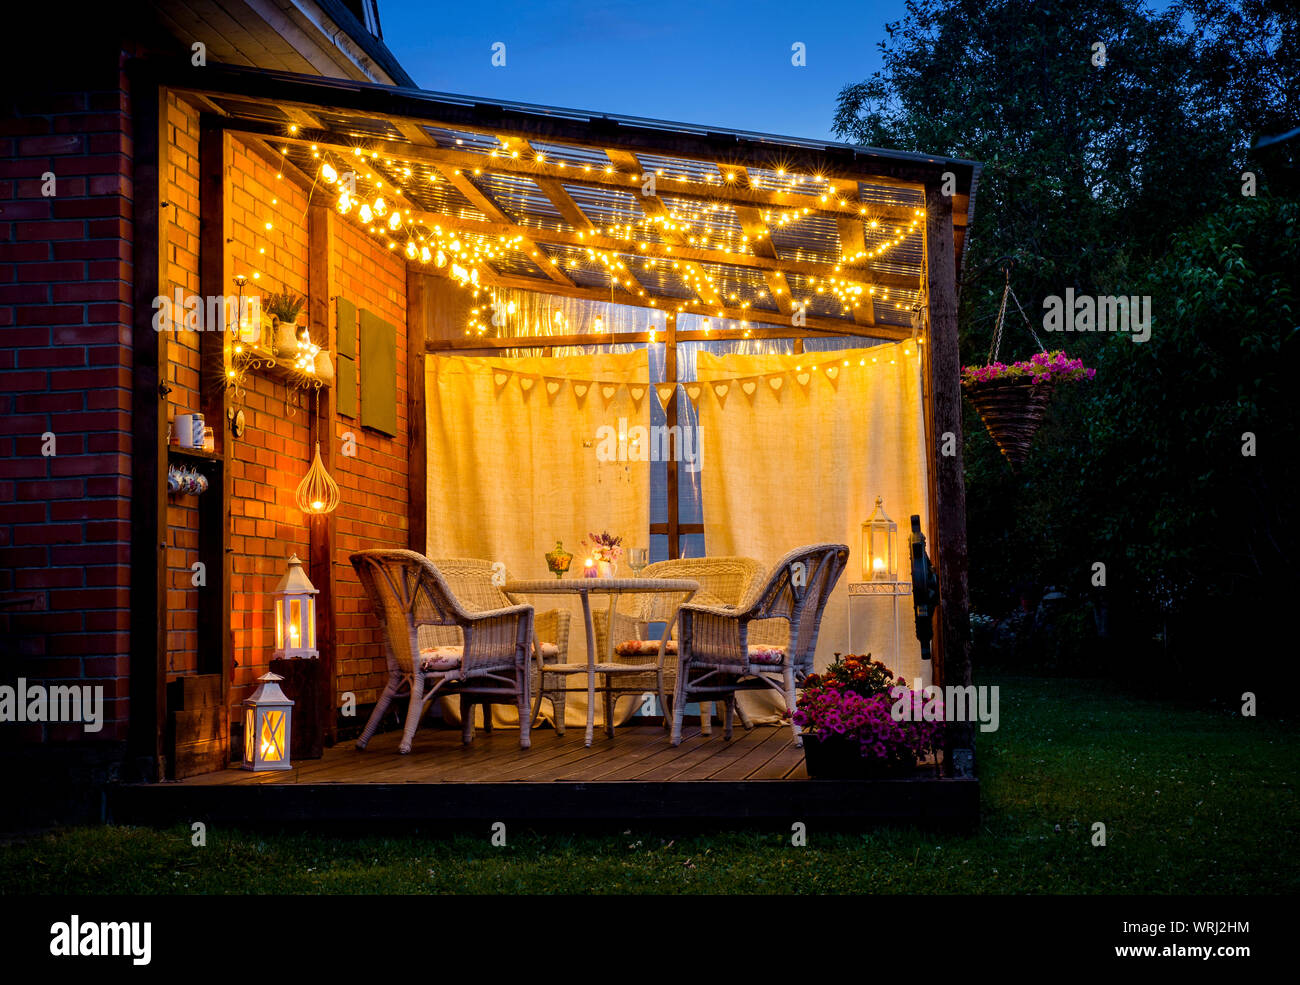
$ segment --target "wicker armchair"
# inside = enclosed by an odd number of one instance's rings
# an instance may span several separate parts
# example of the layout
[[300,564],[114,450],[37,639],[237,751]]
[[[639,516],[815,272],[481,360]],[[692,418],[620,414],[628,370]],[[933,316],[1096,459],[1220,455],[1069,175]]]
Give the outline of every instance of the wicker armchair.
[[[533,644],[540,667],[532,671],[532,692],[534,696],[531,721],[536,723],[543,697],[551,702],[555,717],[555,729],[561,736],[565,729],[565,694],[562,677],[544,672],[546,664],[567,663],[571,616],[569,612],[553,609],[535,614]],[[492,562],[487,560],[458,558],[454,559],[435,559],[433,563],[444,576],[458,599],[471,611],[486,611],[510,606],[515,603],[492,581]],[[421,646],[461,646],[461,629],[453,626],[430,626],[420,629]],[[485,730],[491,731],[491,711],[484,702],[483,721]],[[462,698],[462,711],[472,713],[472,703],[468,704]]]
[[[471,611],[459,601],[439,569],[423,555],[408,550],[384,549],[355,552],[350,559],[383,627],[389,680],[356,745],[364,751],[391,702],[404,687],[410,688],[410,703],[399,752],[408,754],[423,714],[434,697],[453,691],[461,695],[462,710],[471,712],[473,703],[514,700],[520,712],[520,747],[530,746],[530,648],[533,638],[534,611],[530,605],[510,605],[484,611]],[[419,635],[425,627],[455,628],[461,634],[459,646],[424,646]],[[463,715],[463,741],[470,742],[473,737],[472,713]]]
[[[778,562],[760,589],[735,608],[690,602],[681,606],[678,615],[680,621],[671,742],[675,747],[681,743],[683,714],[686,703],[692,700],[706,701],[721,697],[726,701],[725,738],[731,738],[736,704],[735,693],[740,690],[771,688],[782,694],[789,713],[794,711],[796,686],[811,673],[821,618],[826,604],[846,564],[849,552],[847,545],[821,544],[795,549]],[[750,639],[753,623],[776,618],[789,624],[789,643],[783,647]],[[802,745],[798,727],[792,723],[796,745]]]
[[[614,614],[615,653],[621,663],[646,663],[648,671],[642,686],[658,693],[666,727],[670,721],[670,705],[667,699],[674,687],[677,646],[676,623],[678,610],[687,597],[684,593],[622,595]],[[761,562],[745,557],[703,557],[665,560],[648,565],[640,574],[641,578],[689,579],[697,581],[700,586],[691,603],[712,606],[736,606],[760,587],[766,571]],[[606,652],[609,616],[607,611],[597,611],[593,615],[599,654]],[[774,621],[764,627],[765,641],[780,642],[786,630],[785,623]],[[650,623],[668,623],[667,640],[647,639]],[[711,705],[701,706],[701,731],[710,735]],[[637,686],[629,679],[629,687]]]

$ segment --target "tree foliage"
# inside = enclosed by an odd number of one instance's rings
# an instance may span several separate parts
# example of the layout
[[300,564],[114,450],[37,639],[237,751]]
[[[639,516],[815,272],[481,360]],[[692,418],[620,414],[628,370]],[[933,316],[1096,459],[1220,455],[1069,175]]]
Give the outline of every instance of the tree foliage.
[[[1181,616],[1204,616],[1207,596],[1229,605],[1295,584],[1297,526],[1291,509],[1300,439],[1294,397],[1297,340],[1294,141],[1264,156],[1251,153],[1256,138],[1293,129],[1299,103],[1296,15],[1288,3],[1260,1],[1189,0],[1157,13],[1132,0],[910,0],[904,20],[888,25],[881,71],[840,91],[836,120],[837,132],[863,144],[968,157],[983,162],[964,267],[959,310],[963,363],[984,363],[1003,285],[1001,257],[1015,257],[1012,286],[1040,335],[1044,297],[1063,294],[1151,296],[1154,319],[1149,343],[1110,333],[1043,337],[1100,370],[1094,382],[1061,388],[1026,471],[1012,476],[971,408],[965,411],[972,601],[982,611],[1005,612],[1024,583],[1068,585],[1081,597],[1092,589],[1093,562],[1107,564],[1107,597],[1133,625],[1149,631]],[[1001,358],[1025,358],[1037,348],[1012,305]],[[1259,194],[1242,195],[1244,170],[1256,171]],[[1242,455],[1245,432],[1256,434],[1257,456]]]

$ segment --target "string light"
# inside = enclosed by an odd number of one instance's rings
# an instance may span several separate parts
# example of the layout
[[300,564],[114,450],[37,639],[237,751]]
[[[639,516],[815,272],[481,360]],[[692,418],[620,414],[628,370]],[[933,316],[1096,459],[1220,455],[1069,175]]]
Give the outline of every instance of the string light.
[[[677,200],[663,212],[651,216],[638,209],[600,230],[576,230],[580,240],[591,231],[626,243],[626,252],[649,250],[648,241],[653,239],[664,253],[672,253],[674,243],[734,255],[753,255],[774,228],[786,228],[815,214],[812,206],[766,208],[761,214],[762,224],[740,227],[734,205],[725,202]],[[878,292],[845,274],[841,266],[879,260],[916,234],[925,210],[916,207],[906,224],[883,228],[879,217],[868,218],[869,207],[831,194],[827,176],[794,174],[782,165],[765,175],[767,187],[809,197],[861,215],[865,228],[884,235],[868,248],[842,257],[830,276],[803,278],[811,293],[803,299],[791,296],[791,300],[804,306],[817,295],[834,297],[844,315],[864,303],[891,301],[887,287]],[[478,291],[478,263],[501,259],[522,245],[523,234],[512,237],[464,233],[454,234],[436,227],[408,223],[406,243],[388,241],[388,249],[402,249],[407,258],[428,264],[434,256],[439,267],[452,263],[454,280]],[[341,187],[336,206],[340,214],[356,213],[371,234],[396,233],[404,226],[400,209],[392,209],[381,195],[368,202]],[[719,280],[697,261],[681,263],[661,257],[644,257],[642,265],[646,270],[669,269],[706,302],[716,303],[720,296]],[[646,292],[631,277],[617,250],[586,248],[586,260],[605,268],[611,288],[621,288],[646,299]],[[736,170],[723,168],[694,176],[683,173],[678,180],[703,186],[722,181],[734,184],[742,177]],[[542,170],[564,167],[564,160],[548,161],[545,153],[530,150],[530,158],[520,164]],[[328,185],[339,182],[339,169],[325,159],[320,166],[320,176]],[[501,151],[518,160],[520,151],[509,147],[510,139],[501,137]],[[756,169],[747,172],[747,185],[757,187],[764,176]],[[367,179],[377,191],[385,182],[371,171]],[[730,300],[748,310],[752,302],[731,293]],[[639,169],[625,173],[633,181],[646,180]],[[579,266],[571,256],[562,265],[574,271]],[[620,174],[611,164],[601,169],[607,176]],[[352,155],[365,160],[368,154],[356,146]],[[388,222],[373,226],[375,218],[388,214]],[[403,195],[401,187],[389,184],[394,195]],[[593,172],[592,164],[585,163],[584,172]],[[773,288],[773,296],[783,294],[781,288]],[[797,249],[790,259],[802,259]],[[409,178],[410,166],[401,170]],[[820,187],[803,189],[804,183]],[[654,170],[662,178],[664,168]]]

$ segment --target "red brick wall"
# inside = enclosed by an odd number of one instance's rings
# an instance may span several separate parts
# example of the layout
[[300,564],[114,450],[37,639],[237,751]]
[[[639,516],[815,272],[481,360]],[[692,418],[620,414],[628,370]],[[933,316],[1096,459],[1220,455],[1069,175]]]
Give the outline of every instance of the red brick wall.
[[[178,288],[184,298],[199,294],[199,165],[198,161],[199,115],[197,108],[173,95],[167,97],[167,165],[164,188],[167,255],[167,278],[162,291],[170,299]],[[199,520],[194,495],[168,494],[166,506],[168,526],[167,569],[167,673],[195,673],[198,668],[198,621],[199,589],[193,585],[193,565],[198,559]],[[168,421],[173,424],[177,415],[201,410],[199,334],[184,327],[184,311],[172,311],[179,328],[169,334],[167,381],[172,389],[168,397]]]
[[[81,678],[106,685],[108,725],[95,738],[124,739],[128,709],[131,380],[131,168],[127,93],[121,82],[116,90],[48,96],[17,105],[0,120],[0,496],[0,597],[30,596],[33,612],[10,611],[1,627],[7,642],[0,678]],[[337,422],[334,472],[342,490],[336,540],[338,692],[353,691],[362,704],[374,700],[383,682],[383,646],[347,558],[357,548],[407,545],[405,372],[405,261],[343,219],[337,219],[332,271],[335,292],[398,327],[397,436],[384,436],[343,417]],[[265,374],[252,373],[235,404],[245,410],[247,432],[232,444],[233,627],[237,667],[231,699],[236,704],[265,668],[273,645],[269,595],[291,551],[308,558],[308,530],[292,496],[309,463],[308,396]],[[307,195],[269,159],[232,140],[228,198],[232,240],[227,252],[228,293],[235,293],[234,274],[248,274],[248,289],[307,291]],[[167,105],[167,290],[198,293],[198,119],[195,107],[172,97]],[[168,668],[176,674],[195,670],[197,593],[190,584],[191,564],[197,557],[197,516],[187,497],[168,497]],[[182,330],[169,336],[169,417],[198,408],[201,367],[196,334]],[[57,196],[41,196],[41,174],[55,172]],[[54,432],[57,455],[41,455],[42,435]],[[355,435],[356,458],[341,455],[347,433]]]
[[[29,597],[30,612],[10,609],[0,620],[4,658],[0,678],[73,679],[105,686],[105,726],[98,734],[86,734],[78,724],[28,728],[27,739],[125,739],[129,611],[131,328],[131,201],[130,120],[125,82],[115,70],[105,70],[101,88],[68,93],[7,92],[0,106],[0,419],[0,598]],[[55,174],[56,195],[42,196],[42,174]],[[54,434],[56,455],[42,455],[42,434]]]
[[[406,379],[406,277],[404,260],[343,218],[336,222],[333,274],[334,290],[362,310],[368,310],[397,327],[397,435],[392,438],[360,427],[357,420],[339,417],[336,430],[340,442],[335,449],[335,477],[341,487],[342,503],[337,512],[335,559],[337,578],[337,693],[353,692],[361,705],[376,700],[386,681],[382,637],[348,559],[352,552],[370,547],[408,547]],[[350,431],[356,438],[356,458],[341,456],[343,436]]]

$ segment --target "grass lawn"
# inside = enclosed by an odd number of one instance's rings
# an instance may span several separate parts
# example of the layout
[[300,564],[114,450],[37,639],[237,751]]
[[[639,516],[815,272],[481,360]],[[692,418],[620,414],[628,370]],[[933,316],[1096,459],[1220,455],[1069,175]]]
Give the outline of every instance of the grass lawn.
[[[847,835],[810,831],[808,847],[794,848],[786,829],[685,835],[647,829],[600,835],[568,835],[511,828],[507,848],[491,848],[486,827],[481,835],[361,837],[209,829],[206,848],[191,847],[189,828],[82,827],[0,845],[0,893],[242,893],[255,890],[289,893],[510,892],[1234,893],[1294,893],[1299,883],[1293,849],[1296,826],[1297,727],[1293,721],[1268,721],[1138,699],[1098,682],[1001,676],[1000,730],[977,738],[984,814],[977,834],[954,836],[896,828]],[[1090,828],[1098,820],[1106,826],[1106,847],[1092,847]]]

